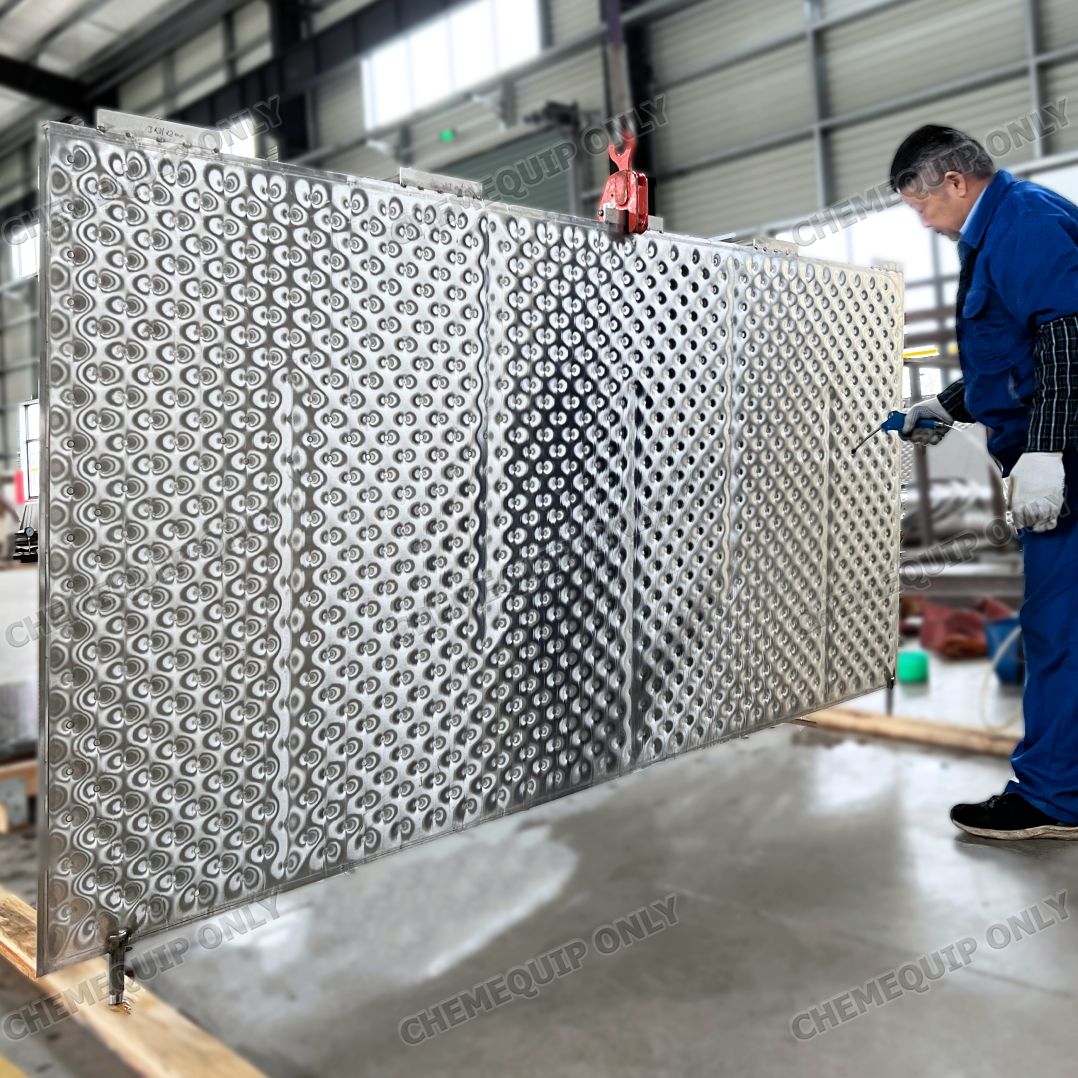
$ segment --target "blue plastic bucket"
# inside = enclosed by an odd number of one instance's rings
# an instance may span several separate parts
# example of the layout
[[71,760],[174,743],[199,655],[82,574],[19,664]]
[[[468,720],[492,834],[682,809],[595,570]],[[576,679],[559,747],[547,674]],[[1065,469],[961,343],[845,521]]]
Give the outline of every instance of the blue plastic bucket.
[[1009,637],[1020,625],[1018,616],[996,620],[986,623],[985,630],[989,657],[994,661],[996,673],[1000,681],[1006,684],[1019,685],[1024,681],[1025,667],[1020,634],[1014,637],[1003,653],[999,652]]

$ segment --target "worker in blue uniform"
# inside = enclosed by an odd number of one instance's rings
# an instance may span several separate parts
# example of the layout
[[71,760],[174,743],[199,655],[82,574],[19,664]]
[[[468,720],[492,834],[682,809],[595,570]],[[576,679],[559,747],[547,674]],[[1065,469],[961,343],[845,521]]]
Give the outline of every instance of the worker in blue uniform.
[[956,323],[962,378],[937,396],[911,407],[902,436],[914,442],[937,442],[948,431],[914,427],[926,416],[949,423],[978,421],[988,428],[988,447],[1007,480],[1009,510],[1023,550],[1025,585],[1021,624],[1027,674],[1024,696],[1025,735],[1012,756],[1014,778],[1002,792],[982,803],[955,805],[950,818],[961,830],[993,839],[1078,838],[1078,207],[1060,195],[995,167],[989,155],[973,138],[952,128],[930,125],[913,132],[898,148],[891,166],[891,185],[929,228],[957,243],[961,268]]

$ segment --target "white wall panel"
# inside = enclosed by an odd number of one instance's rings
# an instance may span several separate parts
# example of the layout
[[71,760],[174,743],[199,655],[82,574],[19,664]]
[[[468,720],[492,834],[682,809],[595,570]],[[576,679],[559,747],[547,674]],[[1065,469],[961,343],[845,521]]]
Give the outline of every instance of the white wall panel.
[[367,6],[376,0],[336,0],[336,2],[326,4],[314,13],[312,21],[312,28],[314,32],[318,31],[332,25],[353,12]]
[[263,0],[257,0],[240,9],[233,15],[233,29],[235,46],[238,52],[255,45],[236,60],[236,69],[238,74],[243,74],[270,59],[272,54],[272,47],[270,41],[271,31],[268,4]]
[[[547,101],[576,102],[597,120],[604,119],[604,94],[601,51],[597,48],[564,59],[512,82],[512,100],[518,124],[523,122],[523,117],[540,109]],[[447,154],[457,157],[466,156],[476,148],[480,149],[504,128],[493,104],[468,100],[417,121],[401,120],[409,127],[412,162],[418,167],[433,167],[432,162],[444,160]],[[322,82],[314,91],[314,110],[318,143],[325,148],[357,138],[363,131],[362,85],[358,67],[351,64]],[[585,187],[607,174],[602,158],[594,159],[582,154],[581,161],[585,169]],[[440,140],[440,133],[448,129],[454,130],[458,136],[450,146]]]
[[[1004,127],[1007,122],[1028,112],[1028,84],[1023,76],[1000,82],[990,87],[903,110],[890,115],[835,131],[830,138],[834,164],[834,180],[836,196],[842,198],[861,192],[887,180],[891,159],[900,142],[915,128],[926,123],[938,123],[957,127],[983,141],[995,130]],[[1028,143],[997,159],[997,163],[1004,164],[1030,159],[1032,151]]]
[[911,1],[824,32],[821,38],[827,75],[827,95],[831,113],[841,115],[1022,58],[1026,54],[1022,4],[1016,0],[952,0],[948,4],[933,0]]
[[812,141],[807,139],[655,184],[655,212],[665,217],[667,229],[702,236],[711,236],[752,229],[770,221],[811,211],[816,205],[815,173]]
[[[595,47],[518,80],[515,85],[517,115],[521,120],[530,113],[537,111],[548,101],[575,102],[597,123],[609,118],[606,116],[602,50]],[[584,189],[603,184],[608,173],[607,158],[583,153],[578,157]]]
[[238,58],[236,65],[237,74],[243,74],[259,66],[269,60],[272,55],[272,45],[267,41]]
[[605,103],[603,80],[603,59],[601,50],[596,47],[554,63],[515,81],[514,86],[517,113],[521,118],[539,109],[548,101],[575,102],[587,110],[603,110]]
[[[5,362],[15,365],[36,359],[35,350],[35,328],[32,323],[24,321],[6,329],[4,336]],[[13,399],[11,386],[6,386],[8,400]],[[25,239],[23,242],[37,242],[36,239]]]
[[821,0],[821,14],[824,18],[828,18],[871,6],[873,0]]
[[802,0],[711,0],[654,22],[649,28],[648,39],[655,80],[660,84],[720,59],[737,53],[804,26],[804,5]]
[[810,66],[807,44],[799,43],[721,70],[712,75],[674,86],[665,92],[668,122],[657,135],[660,167],[666,168],[810,123],[813,118]]
[[20,150],[0,159],[0,192],[6,192],[6,189],[21,180],[23,173],[22,155]]
[[1041,49],[1047,51],[1078,42],[1078,4],[1073,0],[1037,0],[1039,11],[1038,23]]
[[548,6],[553,43],[560,44],[598,26],[600,22],[600,0],[541,0]]
[[176,49],[174,55],[175,77],[177,86],[212,69],[215,65],[223,65],[225,53],[223,27],[218,24]]
[[[414,164],[422,168],[433,167],[432,162],[438,159],[444,159],[447,152],[458,158],[471,152],[470,146],[485,142],[498,132],[501,126],[499,118],[491,106],[479,101],[469,101],[454,106],[413,124],[410,130],[410,148]],[[441,132],[452,129],[457,134],[452,143],[444,143],[440,138]]]
[[269,8],[265,0],[257,0],[235,11],[233,18],[233,31],[236,47],[240,48],[258,42],[269,39],[271,34]]
[[325,159],[320,165],[328,170],[340,172],[355,176],[377,179],[393,179],[398,177],[400,167],[395,159],[372,147],[360,146]]
[[159,61],[146,68],[119,86],[119,103],[122,110],[137,113],[148,107],[155,107],[163,98],[165,93],[164,64]]
[[1065,63],[1046,67],[1043,73],[1043,98],[1046,104],[1059,105],[1059,99],[1066,98],[1065,115],[1066,125],[1047,138],[1047,152],[1056,153],[1078,149],[1078,61],[1069,61]]
[[[12,372],[6,376],[7,381],[5,394],[7,402],[20,402],[32,399],[37,396],[37,368],[25,368]],[[9,412],[9,428],[15,428],[14,412]],[[12,429],[8,431],[9,447],[13,436],[17,437]],[[25,359],[34,357],[24,356]]]
[[364,121],[361,75],[358,64],[349,64],[342,67],[318,85],[313,92],[315,127],[315,138],[321,147],[330,147],[355,138],[363,131]]
[[222,68],[215,68],[198,80],[177,91],[175,95],[175,108],[181,109],[192,103],[200,100],[225,84],[227,77]]
[[567,212],[570,207],[570,175],[568,169],[562,168],[554,150],[564,142],[564,136],[550,129],[541,130],[527,129],[514,135],[508,134],[489,148],[464,159],[446,159],[437,171],[481,182],[492,199],[547,210]]

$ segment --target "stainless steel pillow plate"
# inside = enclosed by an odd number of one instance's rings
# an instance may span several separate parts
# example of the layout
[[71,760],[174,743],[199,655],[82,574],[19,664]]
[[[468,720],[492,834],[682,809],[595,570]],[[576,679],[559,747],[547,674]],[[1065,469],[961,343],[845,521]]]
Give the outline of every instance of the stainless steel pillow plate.
[[137,939],[731,736],[743,734],[881,686],[894,664],[900,480],[896,445],[879,437],[853,458],[848,450],[898,399],[902,317],[901,276],[666,234],[621,239],[589,221],[189,148],[181,152],[141,137],[48,123],[43,144],[43,286],[42,833],[38,968],[44,972],[102,953],[118,931]]

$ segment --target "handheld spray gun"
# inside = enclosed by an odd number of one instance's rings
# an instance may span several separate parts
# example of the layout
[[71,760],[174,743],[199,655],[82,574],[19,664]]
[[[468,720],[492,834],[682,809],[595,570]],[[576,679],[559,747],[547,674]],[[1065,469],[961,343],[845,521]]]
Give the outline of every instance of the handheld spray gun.
[[[905,413],[896,410],[891,412],[879,427],[875,428],[853,448],[852,453],[856,453],[871,437],[880,432],[899,432],[904,428],[907,417]],[[925,417],[916,423],[916,428],[933,429],[952,429],[952,425],[936,419]]]

